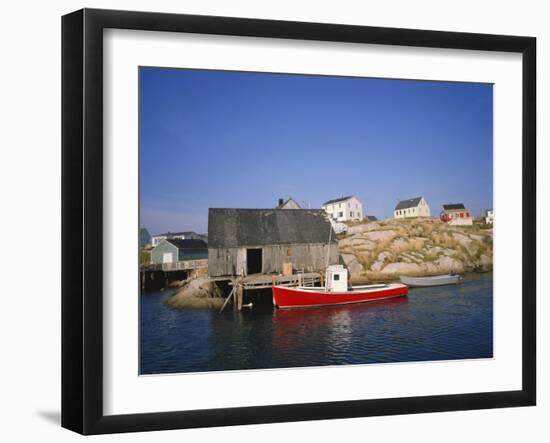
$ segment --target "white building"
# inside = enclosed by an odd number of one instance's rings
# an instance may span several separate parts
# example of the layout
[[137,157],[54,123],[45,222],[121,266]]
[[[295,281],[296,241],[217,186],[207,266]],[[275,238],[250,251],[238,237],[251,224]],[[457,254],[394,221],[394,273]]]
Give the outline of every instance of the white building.
[[494,222],[494,213],[493,209],[489,209],[491,210],[487,210],[485,214],[485,223],[488,224],[493,224]]
[[362,220],[363,216],[363,210],[362,203],[354,196],[348,196],[327,201],[322,205],[322,209],[324,209],[332,220],[339,222],[355,220]]
[[339,234],[346,233],[348,229],[348,227],[345,223],[334,221],[336,220],[330,219],[335,234]]
[[394,210],[394,218],[424,217],[430,217],[431,215],[429,206],[426,200],[422,197],[418,197],[405,200],[399,201]]

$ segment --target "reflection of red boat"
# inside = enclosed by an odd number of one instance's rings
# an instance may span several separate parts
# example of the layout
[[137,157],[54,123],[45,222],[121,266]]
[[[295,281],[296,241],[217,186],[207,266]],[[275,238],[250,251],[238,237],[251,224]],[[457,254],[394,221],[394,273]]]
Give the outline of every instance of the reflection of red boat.
[[335,265],[327,268],[326,287],[300,287],[294,288],[275,285],[272,287],[273,303],[277,308],[291,308],[358,303],[404,296],[408,295],[408,289],[406,285],[400,284],[385,284],[347,287],[347,270],[341,266]]

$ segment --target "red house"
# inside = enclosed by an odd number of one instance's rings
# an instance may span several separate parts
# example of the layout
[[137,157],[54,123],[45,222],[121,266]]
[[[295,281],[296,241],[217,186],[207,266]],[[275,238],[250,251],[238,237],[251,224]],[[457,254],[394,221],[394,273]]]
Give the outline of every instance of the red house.
[[443,205],[443,210],[440,215],[440,220],[450,225],[472,225],[473,221],[470,213],[461,202],[458,204],[447,204]]

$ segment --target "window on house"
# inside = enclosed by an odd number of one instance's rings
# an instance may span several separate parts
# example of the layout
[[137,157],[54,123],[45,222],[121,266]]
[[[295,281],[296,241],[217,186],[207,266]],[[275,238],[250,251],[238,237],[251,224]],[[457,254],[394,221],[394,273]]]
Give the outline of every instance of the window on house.
[[340,275],[338,274],[334,274],[333,276],[333,280],[335,281],[339,281],[340,277],[339,279]]
[[339,212],[338,215],[338,217],[343,217],[343,212]]

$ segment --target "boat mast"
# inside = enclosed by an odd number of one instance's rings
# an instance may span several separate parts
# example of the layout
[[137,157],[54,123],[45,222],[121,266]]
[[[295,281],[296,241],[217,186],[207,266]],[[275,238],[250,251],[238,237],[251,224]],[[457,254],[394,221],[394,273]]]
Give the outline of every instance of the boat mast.
[[325,272],[329,265],[330,255],[330,245],[333,228],[332,227],[332,222],[329,218],[329,229],[330,229],[329,233],[329,237],[327,250],[326,261]]

